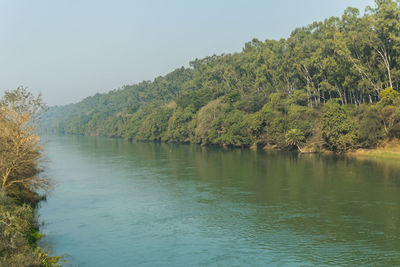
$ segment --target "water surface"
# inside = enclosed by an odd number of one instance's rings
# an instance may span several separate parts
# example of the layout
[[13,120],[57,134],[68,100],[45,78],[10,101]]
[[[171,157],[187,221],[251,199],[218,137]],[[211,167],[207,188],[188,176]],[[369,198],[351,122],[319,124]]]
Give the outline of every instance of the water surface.
[[363,161],[331,156],[257,152],[248,150],[226,149],[199,146],[145,143],[131,143],[127,141],[94,137],[60,136],[45,138],[49,161],[47,174],[57,183],[54,189],[40,210],[41,218],[47,223],[43,230],[47,236],[44,241],[52,246],[53,254],[66,256],[70,264],[82,266],[254,266],[335,266],[339,265],[356,266],[400,266],[400,165],[396,162]]

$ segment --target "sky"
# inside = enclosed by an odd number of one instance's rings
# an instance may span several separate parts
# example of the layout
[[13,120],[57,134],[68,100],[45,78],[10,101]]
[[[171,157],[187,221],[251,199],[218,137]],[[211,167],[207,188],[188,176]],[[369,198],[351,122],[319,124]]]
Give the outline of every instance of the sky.
[[137,83],[143,80],[151,80],[158,76],[166,74],[181,66],[187,66],[191,60],[216,54],[240,52],[245,43],[255,38],[261,40],[287,38],[293,29],[333,16],[340,16],[347,6],[358,7],[362,12],[367,5],[373,5],[373,0],[170,0],[0,0],[0,95],[19,86],[25,86],[35,94],[42,93],[44,101],[49,105],[62,105],[79,101],[88,96],[122,87],[124,85]]

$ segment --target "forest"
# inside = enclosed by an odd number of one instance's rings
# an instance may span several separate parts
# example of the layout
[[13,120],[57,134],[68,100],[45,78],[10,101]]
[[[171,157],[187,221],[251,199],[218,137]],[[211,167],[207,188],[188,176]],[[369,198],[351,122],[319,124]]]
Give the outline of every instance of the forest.
[[132,140],[173,142],[271,149],[276,150],[297,150],[303,152],[314,152],[331,151],[340,153],[361,148],[373,148],[388,140],[400,138],[400,0],[376,0],[374,7],[367,7],[363,13],[354,8],[348,7],[341,17],[332,17],[294,30],[287,39],[261,41],[254,39],[246,44],[241,52],[230,54],[215,55],[191,61],[189,67],[181,67],[164,76],[132,85],[127,85],[104,94],[97,94],[74,104],[52,107],[44,116],[43,128],[49,132],[84,135],[116,137]]

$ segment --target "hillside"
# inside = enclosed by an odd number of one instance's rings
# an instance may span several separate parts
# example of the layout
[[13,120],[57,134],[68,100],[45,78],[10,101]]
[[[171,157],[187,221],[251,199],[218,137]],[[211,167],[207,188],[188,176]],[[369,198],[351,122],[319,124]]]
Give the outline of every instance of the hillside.
[[273,149],[297,149],[301,151],[320,151],[327,150],[341,152],[358,148],[373,148],[384,140],[400,137],[400,97],[399,93],[400,69],[400,3],[394,0],[377,0],[375,7],[368,7],[363,15],[355,8],[347,8],[341,18],[334,17],[294,30],[288,39],[259,41],[255,39],[246,44],[240,53],[216,55],[192,61],[189,68],[180,68],[162,77],[90,97],[76,104],[51,108],[45,116],[44,130],[55,132],[84,135],[96,135],[141,140],[241,146],[265,147]]

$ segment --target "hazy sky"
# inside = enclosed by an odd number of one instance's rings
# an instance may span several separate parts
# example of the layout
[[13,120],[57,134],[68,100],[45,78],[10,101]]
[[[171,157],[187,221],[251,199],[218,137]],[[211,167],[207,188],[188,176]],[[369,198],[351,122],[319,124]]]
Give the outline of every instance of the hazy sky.
[[374,4],[372,0],[176,0],[17,0],[0,0],[0,94],[21,85],[26,86],[34,93],[42,92],[44,100],[50,105],[65,104],[78,101],[97,92],[103,92],[163,75],[181,66],[187,66],[189,61],[210,55],[240,51],[246,42],[256,37],[260,40],[286,38],[293,29],[332,16],[340,16],[347,6],[358,7],[362,12],[366,6]]

